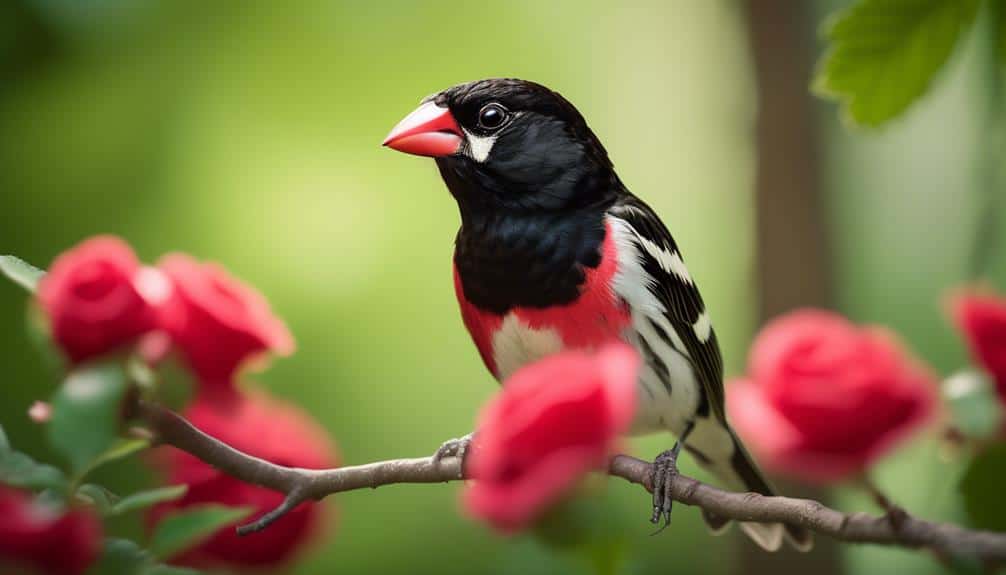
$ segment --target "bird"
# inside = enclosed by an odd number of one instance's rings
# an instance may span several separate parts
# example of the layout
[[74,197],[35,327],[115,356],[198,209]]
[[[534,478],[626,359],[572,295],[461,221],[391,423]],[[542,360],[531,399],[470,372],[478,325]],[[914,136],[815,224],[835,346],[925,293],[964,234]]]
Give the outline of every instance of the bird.
[[[453,262],[454,286],[464,324],[488,370],[500,383],[522,366],[565,350],[591,350],[613,340],[632,344],[642,359],[637,385],[639,400],[631,434],[671,432],[678,440],[654,459],[652,523],[669,525],[671,514],[670,480],[677,472],[677,459],[682,448],[728,488],[772,495],[774,491],[728,423],[724,402],[723,362],[711,318],[673,237],[652,208],[623,185],[604,146],[578,110],[562,95],[540,84],[513,78],[491,78],[457,85],[428,96],[390,131],[383,144],[393,150],[434,159],[443,181],[459,207],[461,226],[456,235]],[[798,526],[744,522],[739,526],[758,546],[774,552],[786,541],[801,551],[812,547],[811,533]],[[464,454],[470,435],[444,444],[435,456]],[[704,519],[714,533],[725,530],[730,521],[703,510]]]

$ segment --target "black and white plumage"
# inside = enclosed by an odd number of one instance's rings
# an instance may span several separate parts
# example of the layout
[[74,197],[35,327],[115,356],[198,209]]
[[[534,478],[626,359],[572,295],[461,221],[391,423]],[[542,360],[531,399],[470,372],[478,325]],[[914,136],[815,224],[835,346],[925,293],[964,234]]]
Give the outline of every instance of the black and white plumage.
[[[634,345],[644,360],[639,379],[639,406],[632,430],[640,434],[666,430],[678,436],[696,461],[732,488],[773,493],[728,424],[724,405],[723,364],[711,317],[670,233],[649,206],[628,191],[616,174],[604,148],[575,107],[558,94],[538,84],[512,79],[491,79],[459,85],[429,97],[391,133],[385,144],[401,151],[435,157],[440,173],[459,206],[462,224],[455,247],[455,285],[464,320],[488,368],[501,382],[518,367],[564,349],[595,347],[614,337]],[[798,549],[810,548],[810,534],[800,528],[742,523],[743,530],[765,549],[779,549],[785,535]],[[655,484],[674,469],[675,448],[657,457]],[[658,487],[654,501],[657,514],[669,513],[669,502]],[[727,523],[707,514],[709,525],[718,530]]]

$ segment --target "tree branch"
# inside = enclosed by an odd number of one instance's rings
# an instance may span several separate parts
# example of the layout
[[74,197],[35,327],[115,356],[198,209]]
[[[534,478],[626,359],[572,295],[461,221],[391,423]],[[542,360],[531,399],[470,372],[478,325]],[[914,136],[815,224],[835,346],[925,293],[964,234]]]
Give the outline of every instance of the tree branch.
[[[929,549],[941,556],[974,558],[991,565],[1006,564],[1006,534],[968,529],[951,524],[928,521],[907,514],[898,522],[864,513],[845,514],[812,500],[725,491],[679,474],[671,480],[670,491],[675,501],[699,507],[731,520],[790,523],[842,541]],[[140,401],[135,407],[135,415],[147,424],[159,442],[176,447],[243,481],[286,493],[284,503],[252,523],[238,528],[238,533],[244,535],[264,529],[303,502],[322,499],[330,494],[399,483],[436,483],[452,481],[462,477],[460,460],[451,456],[435,464],[430,457],[382,461],[361,465],[322,470],[283,467],[243,453],[201,432],[179,415],[159,405]],[[651,490],[652,464],[629,456],[619,455],[611,459],[608,473]]]

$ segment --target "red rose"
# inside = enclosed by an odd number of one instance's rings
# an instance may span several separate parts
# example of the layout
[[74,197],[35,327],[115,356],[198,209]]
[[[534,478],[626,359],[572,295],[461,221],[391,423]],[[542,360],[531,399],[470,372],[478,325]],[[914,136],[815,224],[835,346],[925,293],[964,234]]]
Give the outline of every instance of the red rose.
[[76,509],[66,512],[33,501],[29,494],[0,485],[0,572],[7,573],[9,568],[17,574],[26,570],[30,573],[36,572],[54,575],[77,575],[83,573],[98,557],[102,535],[101,525],[96,517],[86,510]]
[[758,334],[749,357],[749,377],[727,386],[728,411],[737,430],[768,468],[813,482],[832,482],[860,473],[906,435],[928,421],[936,405],[936,386],[929,372],[903,349],[893,334],[876,327],[858,328],[839,315],[823,311],[801,310],[774,320]]
[[[337,464],[334,450],[323,429],[295,406],[281,402],[262,393],[250,393],[226,402],[195,401],[184,415],[199,429],[242,451],[281,465],[308,468],[328,468]],[[252,536],[238,538],[232,525],[221,529],[210,539],[176,559],[179,563],[193,565],[273,566],[285,561],[321,527],[322,510],[316,503],[305,503],[266,529]],[[151,525],[172,511],[206,503],[217,503],[233,506],[249,506],[255,509],[254,516],[243,521],[250,521],[279,505],[284,498],[281,493],[239,481],[184,452],[172,449],[165,458],[169,483],[187,483],[190,489],[182,499],[156,506],[149,517]]]
[[74,364],[86,360],[133,342],[142,334],[156,327],[157,316],[154,305],[167,297],[168,283],[158,283],[159,275],[148,268],[142,268],[131,248],[120,239],[108,236],[100,236],[88,240],[60,255],[40,282],[38,294],[39,302],[50,320],[53,338]]
[[232,390],[235,374],[242,364],[251,358],[270,352],[280,355],[289,355],[294,349],[293,339],[283,322],[272,313],[266,300],[259,292],[229,275],[222,267],[211,263],[200,263],[187,255],[174,254],[164,257],[158,265],[174,284],[174,294],[164,314],[165,327],[204,387]]
[[959,329],[966,338],[972,357],[985,368],[995,382],[997,391],[1002,402],[1006,403],[1006,299],[989,293],[965,293],[952,300],[952,316]]
[[514,531],[529,524],[572,487],[590,470],[603,468],[616,449],[619,437],[628,429],[634,414],[638,357],[632,349],[622,344],[611,344],[592,356],[581,352],[567,352],[549,357],[519,370],[505,382],[501,391],[482,411],[477,430],[477,444],[468,461],[474,481],[464,493],[467,510],[503,531]]

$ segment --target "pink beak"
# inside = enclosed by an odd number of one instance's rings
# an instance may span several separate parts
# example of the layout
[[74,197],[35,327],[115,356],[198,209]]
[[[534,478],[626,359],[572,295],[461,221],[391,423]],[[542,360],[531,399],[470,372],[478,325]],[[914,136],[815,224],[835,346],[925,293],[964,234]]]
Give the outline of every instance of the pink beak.
[[440,107],[431,101],[423,104],[398,123],[384,140],[383,145],[402,152],[423,156],[437,157],[455,154],[462,143],[462,133],[449,109]]

